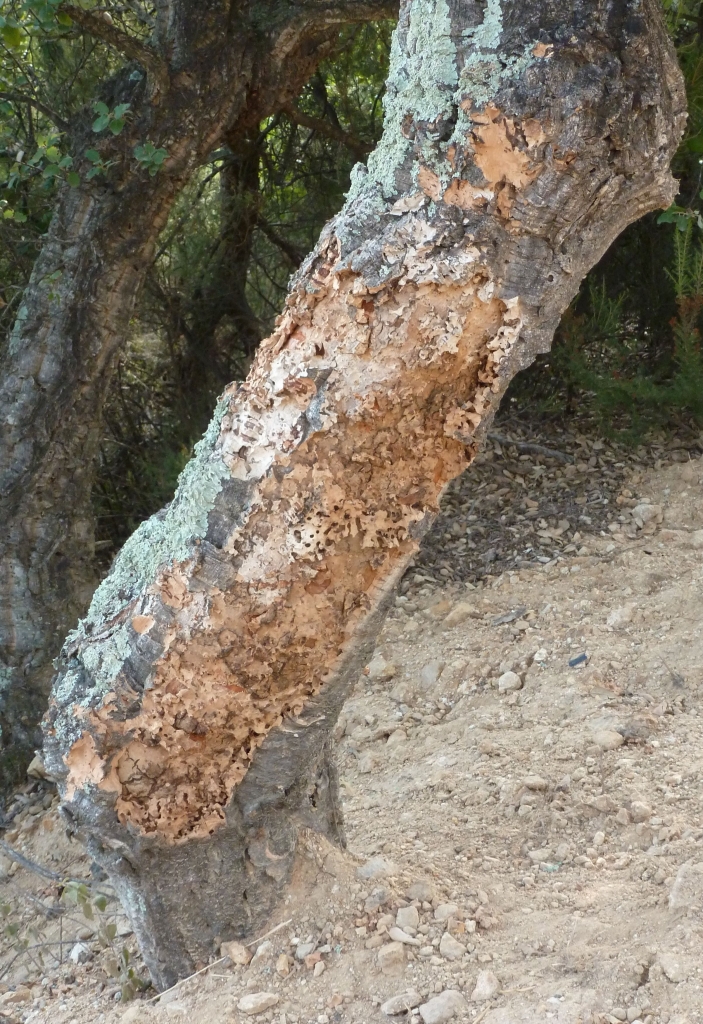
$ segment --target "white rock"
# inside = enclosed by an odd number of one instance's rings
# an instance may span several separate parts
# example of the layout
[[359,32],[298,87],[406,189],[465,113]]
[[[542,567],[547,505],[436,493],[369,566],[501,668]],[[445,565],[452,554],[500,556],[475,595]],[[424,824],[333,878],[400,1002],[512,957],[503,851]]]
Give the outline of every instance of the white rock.
[[498,680],[498,688],[500,693],[519,691],[522,687],[522,681],[519,675],[512,671],[507,671],[500,676]]
[[404,993],[392,997],[382,1004],[380,1008],[382,1013],[388,1016],[392,1016],[407,1013],[412,1009],[420,1005],[422,1001],[422,996],[415,990],[411,989]]
[[239,1000],[237,1006],[240,1011],[248,1015],[256,1015],[264,1012],[274,1006],[279,1002],[279,997],[277,994],[268,992],[258,992],[245,995]]
[[609,729],[601,729],[594,733],[593,739],[596,745],[605,751],[616,749],[625,743],[622,735],[615,730]]
[[466,602],[459,602],[452,609],[444,620],[444,626],[450,628],[460,624],[470,617],[478,617],[479,613],[472,605]]
[[703,530],[697,530],[692,533],[690,538],[690,542],[692,547],[697,550],[703,549]]
[[425,687],[431,687],[437,683],[445,667],[445,662],[437,660],[433,660],[424,665],[420,673],[420,682]]
[[397,670],[395,665],[387,662],[381,654],[376,654],[368,666],[368,678],[372,681],[387,681],[393,678],[396,674]]
[[38,752],[31,761],[27,769],[27,775],[30,777],[40,779],[48,779],[43,759],[43,756]]
[[668,953],[664,952],[659,954],[658,960],[662,970],[669,981],[673,983],[680,983],[686,980],[691,972],[689,964],[680,957],[672,953]]
[[400,928],[396,926],[392,926],[389,931],[389,936],[392,941],[403,943],[409,945],[420,946],[421,944],[419,940],[411,936]]
[[471,1000],[476,1002],[489,1000],[495,996],[500,990],[500,982],[494,973],[489,970],[481,970],[478,975],[475,986],[471,996]]
[[528,851],[528,857],[534,864],[546,863],[550,861],[552,856],[552,849],[549,847]]
[[78,942],[70,949],[69,958],[74,964],[82,964],[87,962],[92,959],[93,954],[89,947],[82,942]]
[[252,958],[252,953],[247,947],[240,943],[235,941],[221,942],[220,951],[221,956],[228,956],[234,964],[244,966],[248,965]]
[[397,746],[406,742],[408,737],[406,731],[403,729],[395,729],[388,737],[386,745],[392,747]]
[[446,922],[449,918],[457,916],[459,908],[455,903],[447,903],[438,905],[434,912],[434,919],[439,922]]
[[393,876],[398,874],[399,869],[396,864],[380,856],[370,858],[356,870],[357,877],[368,880]]
[[703,907],[703,862],[688,861],[679,868],[669,896],[669,909],[674,910],[689,910],[695,907],[700,911]]
[[326,965],[324,961],[318,961],[314,966],[313,970],[313,974],[315,978],[320,977],[324,972],[326,968]]
[[612,610],[609,614],[606,621],[607,626],[614,628],[618,628],[631,623],[636,606],[635,604],[630,603]]
[[539,775],[531,775],[524,778],[523,783],[529,790],[536,791],[546,791],[548,787],[547,781]]
[[632,509],[632,515],[633,519],[638,520],[645,524],[653,520],[661,523],[663,516],[663,510],[660,505],[644,502],[639,504]]
[[419,912],[416,906],[409,906],[398,909],[396,917],[396,923],[399,928],[406,929],[409,927],[417,929],[419,922]]
[[401,974],[404,968],[406,959],[404,944],[400,942],[393,941],[379,948],[377,956],[378,964],[383,974],[388,975],[396,975]]
[[420,1016],[425,1024],[443,1024],[459,1015],[467,1012],[467,1004],[462,994],[456,990],[447,990],[429,1000],[424,1004],[420,1006]]
[[445,931],[441,938],[439,948],[440,955],[449,960],[455,960],[461,958],[466,951],[466,947],[447,931]]
[[273,953],[273,944],[271,940],[266,940],[258,946],[251,961],[252,967],[270,958]]
[[644,801],[633,801],[630,807],[630,815],[633,821],[637,823],[641,823],[646,821],[652,816],[652,809]]

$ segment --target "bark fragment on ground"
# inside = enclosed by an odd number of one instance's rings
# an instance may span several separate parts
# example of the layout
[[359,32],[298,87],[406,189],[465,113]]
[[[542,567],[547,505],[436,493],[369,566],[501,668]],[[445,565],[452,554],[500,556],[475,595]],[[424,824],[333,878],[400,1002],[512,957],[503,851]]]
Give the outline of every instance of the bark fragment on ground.
[[667,166],[682,127],[683,93],[672,51],[653,1],[634,14],[627,3],[581,2],[569,30],[539,3],[471,4],[452,14],[444,1],[410,0],[401,12],[389,78],[384,138],[365,169],[357,168],[349,199],[295,279],[276,332],[263,343],[246,384],[228,389],[171,506],[137,530],[97,593],[87,617],[66,643],[47,726],[47,751],[64,790],[65,813],[116,883],[157,985],[165,985],[223,939],[261,925],[290,874],[301,820],[339,837],[338,811],[326,740],[350,683],[368,657],[393,589],[433,517],[443,488],[470,462],[512,376],[549,345],[555,325],[585,273],[629,220],[670,201],[673,186]]

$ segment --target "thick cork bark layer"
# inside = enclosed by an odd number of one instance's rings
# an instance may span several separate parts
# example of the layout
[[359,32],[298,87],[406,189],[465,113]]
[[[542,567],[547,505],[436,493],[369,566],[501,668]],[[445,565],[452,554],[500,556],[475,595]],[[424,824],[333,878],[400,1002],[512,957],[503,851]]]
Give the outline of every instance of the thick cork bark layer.
[[368,656],[393,589],[434,515],[444,486],[468,465],[512,376],[548,347],[557,321],[585,274],[623,227],[645,211],[669,204],[673,191],[668,162],[682,130],[683,90],[655,2],[576,0],[568,26],[540,2],[466,3],[457,11],[442,0],[409,0],[401,11],[389,78],[384,138],[365,171],[357,169],[348,201],[299,273],[273,335],[263,343],[246,384],[228,389],[171,506],[140,529],[126,546],[80,627],[67,641],[46,727],[48,756],[61,781],[66,815],[117,884],[157,985],[167,984],[224,939],[260,925],[288,879],[301,823],[342,838],[327,737],[351,682]]

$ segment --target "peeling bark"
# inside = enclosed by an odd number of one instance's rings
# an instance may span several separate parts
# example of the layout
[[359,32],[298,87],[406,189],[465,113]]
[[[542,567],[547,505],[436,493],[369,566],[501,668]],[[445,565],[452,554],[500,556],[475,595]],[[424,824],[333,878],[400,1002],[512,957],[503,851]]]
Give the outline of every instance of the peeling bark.
[[585,274],[629,221],[670,202],[676,188],[668,169],[685,117],[682,82],[654,0],[574,0],[566,21],[563,6],[530,0],[447,3],[443,0],[406,0],[394,42],[383,139],[365,169],[357,167],[350,197],[296,277],[274,334],[263,343],[245,385],[228,388],[171,505],[132,536],[64,650],[45,730],[51,769],[60,776],[66,814],[119,889],[157,987],[167,985],[222,940],[261,926],[289,877],[301,823],[342,837],[326,738],[349,688],[370,653],[396,583],[435,515],[442,489],[471,462],[511,377],[549,347],[556,324]]
[[[97,137],[91,130],[92,114],[85,110],[70,127],[71,148],[84,175],[89,166],[83,151],[96,145],[108,171],[73,188],[64,187],[0,365],[0,517],[4,526],[0,540],[0,795],[21,777],[40,739],[38,725],[46,706],[55,657],[65,634],[87,606],[96,583],[91,492],[95,458],[102,433],[102,411],[115,360],[126,339],[134,305],[171,208],[192,173],[222,143],[244,144],[254,125],[292,101],[321,61],[334,51],[341,25],[389,15],[385,0],[344,0],[338,4],[282,5],[253,0],[234,6],[221,0],[170,0],[161,5],[152,47],[147,48],[80,8],[69,8],[76,20],[137,60],[148,75],[133,65],[105,84],[102,97],[108,104],[130,103],[130,117],[122,134]],[[169,155],[154,178],[136,165],[133,147],[148,140]]]

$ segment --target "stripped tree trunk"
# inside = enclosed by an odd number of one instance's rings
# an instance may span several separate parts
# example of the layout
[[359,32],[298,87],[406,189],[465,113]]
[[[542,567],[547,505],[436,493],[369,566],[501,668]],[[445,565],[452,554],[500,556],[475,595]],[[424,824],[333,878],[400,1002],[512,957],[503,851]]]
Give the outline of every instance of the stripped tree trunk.
[[50,766],[61,778],[65,812],[116,885],[158,988],[185,974],[220,941],[260,928],[289,879],[299,826],[310,825],[343,840],[327,738],[350,685],[367,659],[396,583],[435,514],[442,489],[471,462],[510,378],[548,348],[556,325],[584,275],[629,221],[670,202],[675,190],[668,166],[684,122],[684,88],[654,0],[575,0],[569,5],[533,0],[405,0],[393,46],[383,139],[366,169],[357,168],[347,203],[296,276],[275,333],[263,343],[246,384],[227,390],[170,507],[137,530],[96,594],[88,615],[66,642],[45,731]]
[[[77,24],[138,61],[141,71],[134,64],[103,85],[102,97],[111,107],[120,102],[130,103],[129,123],[121,134],[96,136],[89,127],[94,118],[87,110],[70,126],[71,147],[83,179],[77,189],[64,186],[7,346],[0,356],[0,773],[0,795],[22,774],[39,740],[38,724],[46,707],[54,661],[66,632],[86,608],[96,582],[91,494],[95,457],[102,434],[102,410],[116,357],[125,343],[134,305],[171,208],[194,171],[225,141],[245,141],[261,119],[290,104],[321,60],[335,51],[341,25],[384,16],[393,8],[382,0],[340,0],[334,4],[286,5],[255,0],[234,5],[228,0],[164,0],[150,47],[134,41],[93,12],[63,4]],[[134,148],[148,141],[169,155],[154,177],[135,161]],[[88,180],[85,149],[97,146],[105,171]]]

